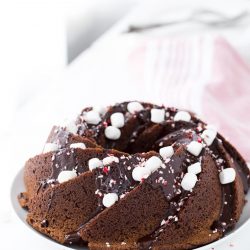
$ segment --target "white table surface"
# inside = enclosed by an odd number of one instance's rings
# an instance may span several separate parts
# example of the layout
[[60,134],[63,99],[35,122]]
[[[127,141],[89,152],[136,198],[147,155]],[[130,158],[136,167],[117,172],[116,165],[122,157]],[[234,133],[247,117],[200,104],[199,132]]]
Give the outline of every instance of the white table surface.
[[[6,125],[1,134],[2,143],[0,144],[2,168],[0,186],[1,194],[0,221],[1,249],[5,250],[22,249],[32,249],[43,250],[41,249],[59,250],[66,249],[62,246],[50,246],[48,240],[34,233],[19,220],[11,209],[11,206],[9,197],[11,182],[17,172],[22,166],[28,157],[40,152],[47,135],[51,126],[64,118],[68,116],[74,116],[85,104],[102,102],[103,103],[111,103],[122,98],[133,99],[137,95],[131,96],[131,91],[127,85],[122,96],[115,95],[115,98],[109,96],[110,92],[105,86],[99,86],[103,97],[100,101],[100,92],[95,95],[94,88],[91,88],[93,93],[86,98],[85,87],[90,83],[98,86],[96,75],[98,72],[94,66],[99,59],[92,48],[84,53],[69,67],[63,72],[47,78],[43,83],[44,90],[39,89],[36,94],[36,98],[29,98],[25,104],[15,111],[12,121]],[[250,230],[250,222],[239,235],[234,235],[231,240],[220,245],[214,250],[226,250],[230,249],[239,250],[249,250],[250,240],[249,236]],[[112,37],[117,36],[120,32],[135,16],[143,15],[143,11],[138,10],[125,19],[112,30],[100,39],[96,46],[103,42],[109,42]],[[246,42],[239,39],[237,31],[245,38],[249,35],[246,31],[244,34],[240,28],[224,34],[233,39],[231,39],[248,60],[250,48],[246,46]],[[68,93],[73,93],[78,98],[69,99]],[[102,79],[111,80],[111,75],[104,75]],[[123,79],[123,85],[129,79]],[[248,48],[248,53],[243,53],[246,49]],[[116,72],[116,77],[121,72]],[[123,87],[117,84],[118,88]],[[236,33],[233,37],[232,33]]]

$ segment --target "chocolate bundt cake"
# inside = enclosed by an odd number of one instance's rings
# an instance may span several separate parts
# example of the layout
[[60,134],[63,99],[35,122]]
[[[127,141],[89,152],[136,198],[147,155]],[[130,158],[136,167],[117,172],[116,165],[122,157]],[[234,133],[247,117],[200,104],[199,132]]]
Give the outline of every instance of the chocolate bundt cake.
[[96,107],[85,108],[75,120],[62,127],[53,127],[42,153],[26,161],[24,172],[25,191],[18,196],[21,206],[28,210],[27,221],[31,226],[40,232],[63,244],[71,244],[88,245],[89,249],[114,249],[153,249],[157,250],[192,249],[217,240],[234,227],[241,215],[249,185],[249,170],[244,160],[234,147],[211,127],[200,120],[190,112],[135,101],[120,103],[106,108]]

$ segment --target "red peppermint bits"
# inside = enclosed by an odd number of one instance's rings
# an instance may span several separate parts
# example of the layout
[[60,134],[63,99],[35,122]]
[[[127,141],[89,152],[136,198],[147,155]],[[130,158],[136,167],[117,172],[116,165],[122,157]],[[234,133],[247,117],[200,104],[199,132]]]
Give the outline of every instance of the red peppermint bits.
[[109,171],[109,170],[107,166],[106,165],[103,169],[103,171],[106,175]]
[[104,127],[107,127],[108,125],[108,124],[105,120],[103,123]]
[[203,141],[201,140],[203,139],[199,138],[196,140],[200,143]]
[[104,195],[100,192],[97,193],[95,193],[96,196],[101,197]]
[[163,185],[166,186],[167,186],[167,181],[163,181]]
[[110,118],[107,118],[106,121],[107,124],[110,124],[111,122]]

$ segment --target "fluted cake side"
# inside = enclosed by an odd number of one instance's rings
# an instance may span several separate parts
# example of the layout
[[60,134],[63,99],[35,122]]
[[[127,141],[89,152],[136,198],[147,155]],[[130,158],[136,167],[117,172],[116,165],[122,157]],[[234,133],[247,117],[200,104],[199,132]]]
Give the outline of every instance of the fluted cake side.
[[154,249],[159,250],[192,249],[217,240],[234,227],[241,215],[249,185],[249,170],[244,160],[234,147],[212,127],[203,122],[190,112],[142,102],[133,101],[121,103],[107,107],[89,107],[84,109],[75,120],[64,126],[54,126],[45,145],[43,153],[28,160],[25,165],[24,178],[26,190],[18,196],[20,205],[28,210],[27,221],[33,228],[63,244],[74,244],[87,245],[91,249]]

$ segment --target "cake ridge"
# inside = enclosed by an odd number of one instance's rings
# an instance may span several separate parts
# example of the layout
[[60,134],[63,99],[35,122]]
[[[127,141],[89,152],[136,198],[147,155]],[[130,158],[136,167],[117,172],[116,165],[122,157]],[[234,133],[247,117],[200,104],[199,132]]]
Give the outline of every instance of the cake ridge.
[[[205,244],[221,237],[234,226],[238,220],[244,204],[244,193],[248,192],[249,178],[249,171],[244,160],[232,145],[213,129],[189,112],[148,103],[134,101],[121,103],[105,108],[89,107],[82,110],[76,121],[64,126],[54,126],[47,141],[48,145],[47,150],[54,151],[43,154],[27,162],[25,169],[25,181],[27,192],[25,198],[20,199],[20,204],[29,208],[28,222],[38,230],[63,243],[70,243],[74,238],[86,240],[95,243],[101,249],[105,249],[106,242],[98,242],[98,236],[86,236],[85,227],[89,232],[97,230],[94,226],[96,221],[101,218],[110,218],[110,211],[119,203],[126,204],[128,199],[122,199],[133,190],[133,195],[142,196],[140,187],[148,185],[156,190],[160,190],[169,206],[161,222],[158,226],[155,219],[150,233],[150,228],[144,229],[148,232],[142,237],[137,239],[137,243],[127,242],[131,249],[164,249],[157,242],[172,223],[178,223],[178,214],[184,211],[190,197],[193,199],[193,191],[200,181],[200,174],[204,166],[209,169],[207,162],[214,163],[217,174],[217,180],[210,179],[215,182],[222,194],[222,198],[220,202],[220,214],[208,231],[212,231],[213,236],[203,236]],[[60,228],[52,228],[61,234],[60,238],[49,233],[51,222],[45,223],[34,209],[34,204],[51,190],[52,195],[55,189],[62,192],[60,188],[65,182],[73,184],[76,180],[85,180],[82,175],[91,176],[93,185],[96,189],[93,197],[97,198],[97,209],[89,219],[80,225],[71,232],[60,232]],[[36,187],[40,178],[41,183],[37,192],[32,191],[31,185]],[[36,215],[36,223],[31,223],[32,211]],[[108,243],[107,249],[118,243],[116,241]],[[52,196],[51,201],[47,199],[49,210],[54,200]],[[143,153],[149,150],[154,150],[154,152]],[[190,249],[188,245],[182,249]],[[218,185],[218,180],[224,184]],[[72,216],[68,219],[75,221]],[[89,161],[95,158],[90,165]],[[37,178],[36,173],[41,174]],[[132,226],[136,222],[131,221]],[[175,243],[180,245],[185,243]]]

